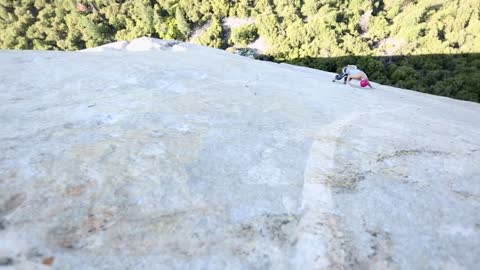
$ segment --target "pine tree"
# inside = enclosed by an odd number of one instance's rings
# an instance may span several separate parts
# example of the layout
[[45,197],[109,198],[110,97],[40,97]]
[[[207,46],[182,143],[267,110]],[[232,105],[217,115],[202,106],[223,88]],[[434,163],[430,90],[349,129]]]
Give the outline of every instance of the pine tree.
[[213,16],[211,26],[206,30],[206,32],[202,34],[198,40],[198,43],[201,45],[208,46],[216,48],[223,48],[225,44],[224,45],[223,36],[224,32],[221,24],[219,18]]
[[175,19],[176,17],[176,24],[179,31],[183,36],[188,37],[188,36],[190,33],[190,28],[189,24],[185,18],[185,15],[181,8],[177,7],[176,10]]

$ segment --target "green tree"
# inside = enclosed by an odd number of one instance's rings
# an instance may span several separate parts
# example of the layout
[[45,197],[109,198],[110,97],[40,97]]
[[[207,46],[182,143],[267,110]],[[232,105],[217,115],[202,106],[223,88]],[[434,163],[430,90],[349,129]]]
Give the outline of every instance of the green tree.
[[181,8],[177,7],[175,16],[176,20],[176,24],[179,31],[183,36],[188,37],[188,36],[190,33],[190,26],[186,19],[185,20],[185,15]]
[[249,24],[244,26],[233,28],[231,33],[230,42],[236,45],[245,46],[254,41],[258,38],[257,27],[253,24]]
[[224,31],[221,24],[219,19],[217,17],[213,17],[212,22],[209,28],[199,37],[198,42],[201,45],[208,46],[216,48],[222,48],[226,45],[225,44],[223,39]]

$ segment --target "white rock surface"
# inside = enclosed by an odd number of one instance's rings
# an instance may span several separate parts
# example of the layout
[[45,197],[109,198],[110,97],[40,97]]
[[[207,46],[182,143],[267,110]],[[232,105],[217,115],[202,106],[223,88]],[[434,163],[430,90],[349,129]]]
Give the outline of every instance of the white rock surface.
[[260,37],[253,42],[247,45],[247,47],[253,49],[257,50],[261,53],[266,54],[270,49],[270,47],[267,40],[265,38],[261,37]]
[[181,43],[166,46],[164,41],[145,39],[103,47],[102,53],[72,52],[0,51],[0,263],[7,269],[477,269],[480,265],[480,105],[378,85],[374,90],[348,87],[330,82],[332,74],[310,69],[253,60],[217,50]]
[[256,20],[254,17],[242,18],[232,17],[228,17],[224,19],[222,23],[224,27],[229,28],[234,28],[244,26],[249,24],[253,24],[257,21]]
[[153,38],[146,37],[142,37],[131,41],[119,41],[103,45],[98,47],[90,48],[82,50],[84,52],[93,52],[116,51],[127,51],[136,52],[145,51],[166,50],[173,49],[177,51],[183,51],[185,48],[180,45],[179,46],[180,42],[172,40],[167,41]]

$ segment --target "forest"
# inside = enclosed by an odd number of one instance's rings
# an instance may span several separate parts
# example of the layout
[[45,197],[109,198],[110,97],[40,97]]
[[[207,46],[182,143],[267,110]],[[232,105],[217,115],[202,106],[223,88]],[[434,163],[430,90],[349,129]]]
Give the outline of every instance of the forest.
[[[0,0],[0,49],[75,50],[92,47],[119,40],[129,40],[144,36],[195,42],[199,44],[224,49],[231,47],[243,48],[260,38],[266,41],[269,49],[258,58],[281,62],[286,62],[334,72],[346,64],[355,64],[368,73],[371,80],[380,83],[458,99],[480,102],[480,1],[476,0],[307,0],[122,0]],[[247,18],[251,23],[228,29],[223,25],[226,18]]]

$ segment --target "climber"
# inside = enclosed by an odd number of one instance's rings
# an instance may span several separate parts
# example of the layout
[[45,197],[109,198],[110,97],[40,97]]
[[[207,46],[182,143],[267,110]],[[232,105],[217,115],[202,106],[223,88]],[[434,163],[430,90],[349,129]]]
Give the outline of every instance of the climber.
[[354,65],[348,65],[342,69],[343,74],[337,74],[334,79],[333,82],[335,82],[335,80],[340,80],[344,77],[344,84],[349,84],[350,86],[350,81],[353,79],[360,80],[360,86],[363,87],[370,86],[368,87],[373,88],[368,79],[368,77],[365,72],[364,72],[359,69]]
[[369,81],[367,76],[366,73],[358,69],[350,69],[346,80],[345,80],[344,84],[348,84],[347,83],[350,85],[350,81],[353,79],[360,80],[360,86],[363,87],[370,86],[368,87],[373,88]]
[[351,69],[357,69],[357,66],[355,65],[347,65],[342,69],[342,73],[341,74],[337,74],[332,82],[335,82],[336,80],[340,80],[344,79],[344,83],[346,83],[347,77]]

